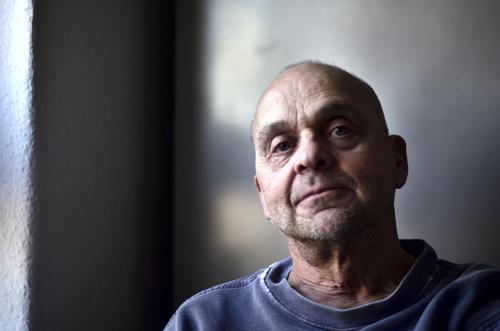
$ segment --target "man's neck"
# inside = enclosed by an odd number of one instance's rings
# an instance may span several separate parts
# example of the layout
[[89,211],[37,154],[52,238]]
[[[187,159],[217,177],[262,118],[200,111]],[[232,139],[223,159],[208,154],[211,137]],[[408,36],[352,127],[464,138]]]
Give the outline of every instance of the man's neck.
[[293,267],[288,279],[289,284],[302,295],[316,302],[342,309],[349,308],[385,298],[394,291],[413,264],[415,259],[401,248],[395,230],[391,232],[383,232],[373,229],[357,235],[351,240],[347,240],[341,244],[327,241],[298,241],[290,238],[288,244],[293,263]]

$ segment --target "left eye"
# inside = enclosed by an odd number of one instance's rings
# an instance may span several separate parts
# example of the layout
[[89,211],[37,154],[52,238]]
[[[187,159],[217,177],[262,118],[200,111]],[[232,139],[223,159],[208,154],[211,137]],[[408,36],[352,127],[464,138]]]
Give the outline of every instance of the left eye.
[[338,126],[334,128],[333,127],[332,134],[339,136],[343,136],[349,133],[349,129],[347,127],[343,126]]

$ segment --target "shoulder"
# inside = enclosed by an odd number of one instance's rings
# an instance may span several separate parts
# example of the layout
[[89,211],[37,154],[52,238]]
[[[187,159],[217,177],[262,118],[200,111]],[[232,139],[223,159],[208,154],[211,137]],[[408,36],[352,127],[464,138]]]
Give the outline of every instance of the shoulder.
[[[471,264],[456,281],[464,290],[462,291],[469,294],[472,298],[470,301],[470,308],[473,312],[467,323],[466,330],[500,330],[500,270],[488,265],[482,264]],[[467,302],[469,300],[463,300]]]
[[184,302],[178,309],[184,309],[197,304],[206,300],[223,299],[229,300],[234,299],[238,300],[238,297],[233,297],[234,294],[238,295],[243,292],[248,291],[251,286],[258,282],[259,277],[265,269],[261,269],[251,275],[243,277],[224,283],[211,287],[200,292],[194,295]]
[[448,316],[450,325],[465,325],[465,330],[500,330],[500,270],[488,265],[478,263],[458,264],[440,260],[439,267],[443,277],[448,277],[451,281],[438,292],[431,302],[429,306],[433,307]]
[[453,281],[447,286],[451,289],[454,289],[462,291],[472,292],[476,294],[481,294],[487,290],[491,293],[500,293],[500,270],[490,265],[479,263],[457,264],[443,260],[439,260],[439,267],[442,277],[448,278]]
[[268,268],[261,269],[251,275],[211,287],[196,294],[187,300],[179,307],[170,320],[165,330],[184,330],[217,329],[221,323],[228,323],[231,319],[236,320],[251,312],[252,308],[252,302],[256,302],[256,296],[262,295],[263,291],[259,289],[259,281]]

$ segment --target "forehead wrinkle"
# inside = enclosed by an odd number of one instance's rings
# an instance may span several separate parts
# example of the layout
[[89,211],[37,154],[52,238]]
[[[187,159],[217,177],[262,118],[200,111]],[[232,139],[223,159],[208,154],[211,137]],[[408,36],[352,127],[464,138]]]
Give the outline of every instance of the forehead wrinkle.
[[[254,125],[255,133],[258,137],[260,131],[259,126],[267,126],[266,120],[268,123],[270,118],[271,118],[270,122],[275,122],[286,119],[289,120],[292,113],[296,112],[297,102],[296,98],[291,98],[291,95],[282,89],[277,87],[273,88],[269,87],[259,101],[254,118]],[[273,119],[277,114],[281,117],[277,119]]]
[[[345,112],[354,113],[353,109],[356,108],[349,99],[338,95],[337,93],[333,93],[333,94],[321,96],[317,98],[309,99],[305,100],[305,105],[303,105],[303,111],[297,113],[297,123],[301,126],[305,127],[310,126],[308,127],[314,126],[315,122],[319,120],[326,120],[326,117],[330,117],[340,112]],[[315,94],[331,90],[316,91]]]

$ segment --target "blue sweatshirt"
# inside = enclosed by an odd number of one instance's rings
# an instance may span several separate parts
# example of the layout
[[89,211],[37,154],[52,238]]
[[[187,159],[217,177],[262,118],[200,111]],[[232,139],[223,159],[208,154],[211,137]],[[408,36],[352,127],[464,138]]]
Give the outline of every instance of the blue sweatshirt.
[[434,250],[426,242],[419,240],[401,240],[402,247],[410,254],[416,257],[415,263],[394,292],[388,298],[348,309],[337,309],[316,303],[304,297],[293,289],[286,280],[292,267],[291,259],[287,259],[276,263],[249,276],[210,288],[195,295],[182,304],[170,320],[165,330],[346,330],[500,330],[500,271],[481,264],[456,264],[438,259]]

